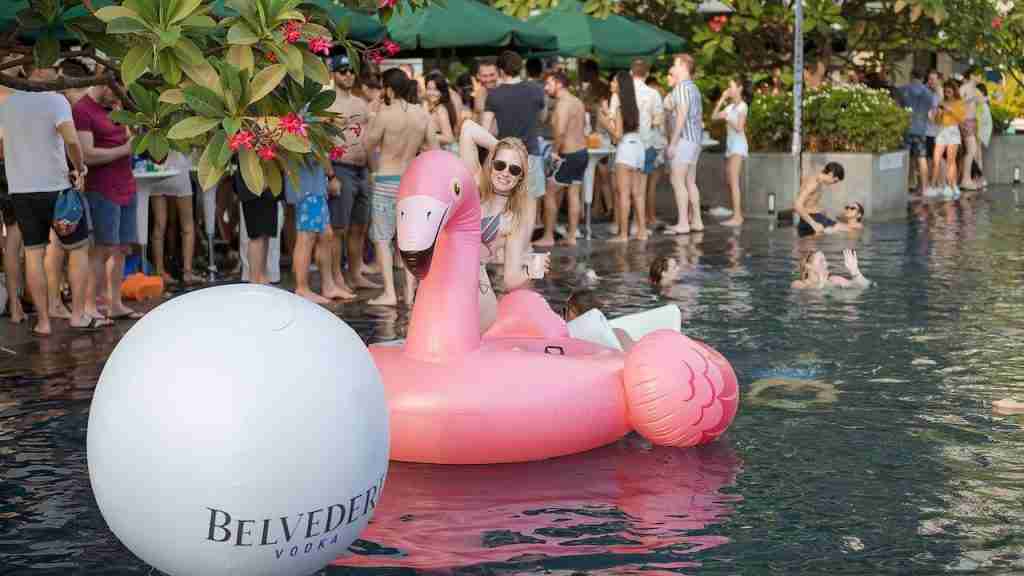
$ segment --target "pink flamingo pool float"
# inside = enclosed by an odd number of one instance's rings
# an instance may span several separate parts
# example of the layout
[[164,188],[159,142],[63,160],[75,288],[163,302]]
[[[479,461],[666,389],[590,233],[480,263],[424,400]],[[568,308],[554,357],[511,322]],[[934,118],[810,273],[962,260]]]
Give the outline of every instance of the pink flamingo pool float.
[[398,195],[398,247],[407,265],[421,280],[404,346],[370,346],[370,350],[381,373],[390,410],[392,460],[452,464],[477,464],[532,461],[582,452],[614,442],[633,429],[658,445],[688,447],[708,442],[725,432],[735,415],[739,398],[736,376],[728,362],[714,350],[675,331],[660,330],[643,337],[627,354],[569,336],[566,324],[537,293],[517,289],[500,300],[496,323],[481,337],[479,315],[480,201],[475,179],[459,158],[447,152],[434,151],[420,155],[403,175]]

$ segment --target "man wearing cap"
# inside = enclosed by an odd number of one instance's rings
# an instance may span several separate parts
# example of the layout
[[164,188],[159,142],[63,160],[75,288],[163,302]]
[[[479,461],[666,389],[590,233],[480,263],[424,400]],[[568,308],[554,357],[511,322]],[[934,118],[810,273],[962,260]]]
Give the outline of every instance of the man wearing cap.
[[340,192],[329,196],[328,203],[331,225],[336,230],[333,254],[331,260],[335,265],[335,281],[340,286],[346,286],[341,269],[342,254],[347,232],[347,252],[351,286],[358,288],[380,288],[363,275],[363,251],[370,223],[371,193],[367,165],[367,154],[364,142],[364,137],[369,119],[369,110],[366,101],[353,93],[356,82],[356,75],[347,56],[341,55],[331,60],[334,74],[336,98],[329,110],[340,115],[339,124],[344,130],[343,135],[334,142],[335,146],[342,147],[344,154],[332,164],[332,172],[327,173],[330,181],[329,190],[337,190],[340,186]]

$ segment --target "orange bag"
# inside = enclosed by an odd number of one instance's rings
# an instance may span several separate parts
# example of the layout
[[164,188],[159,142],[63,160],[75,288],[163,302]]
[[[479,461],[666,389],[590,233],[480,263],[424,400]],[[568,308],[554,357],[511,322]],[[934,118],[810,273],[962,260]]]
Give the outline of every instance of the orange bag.
[[126,299],[139,301],[147,299],[160,297],[163,293],[164,289],[164,283],[162,278],[158,276],[148,276],[141,273],[137,273],[129,276],[123,281],[121,291],[122,297]]

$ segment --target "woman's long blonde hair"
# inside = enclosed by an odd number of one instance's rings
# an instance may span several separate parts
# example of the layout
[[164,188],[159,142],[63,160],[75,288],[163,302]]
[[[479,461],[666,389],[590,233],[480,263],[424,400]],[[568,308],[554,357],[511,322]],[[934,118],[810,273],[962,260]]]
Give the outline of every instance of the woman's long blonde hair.
[[525,146],[519,138],[510,137],[499,140],[494,148],[488,155],[481,170],[480,189],[481,204],[490,201],[497,194],[494,190],[492,181],[493,163],[498,153],[503,149],[510,149],[518,154],[523,171],[519,180],[508,196],[508,201],[505,212],[510,213],[513,224],[524,217],[528,200],[529,155]]

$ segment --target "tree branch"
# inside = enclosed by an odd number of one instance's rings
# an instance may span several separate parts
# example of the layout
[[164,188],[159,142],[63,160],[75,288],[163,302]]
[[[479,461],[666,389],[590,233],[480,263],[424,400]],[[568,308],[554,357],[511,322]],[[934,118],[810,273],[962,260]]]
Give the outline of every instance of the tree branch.
[[116,83],[117,77],[111,71],[102,75],[80,78],[61,77],[55,80],[47,81],[26,79],[0,74],[0,85],[22,91],[29,92],[61,91],[69,89],[75,89]]

